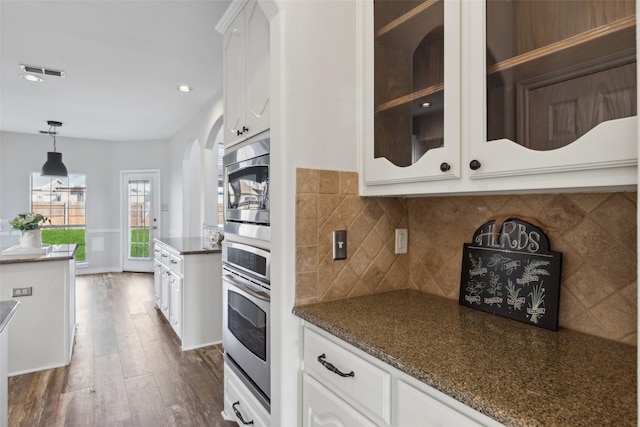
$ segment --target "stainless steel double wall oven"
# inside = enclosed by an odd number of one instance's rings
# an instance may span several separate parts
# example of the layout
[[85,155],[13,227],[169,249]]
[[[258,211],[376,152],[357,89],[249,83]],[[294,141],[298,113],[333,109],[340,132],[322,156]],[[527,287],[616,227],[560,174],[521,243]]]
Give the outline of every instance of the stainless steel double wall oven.
[[270,410],[270,297],[271,291],[270,268],[270,217],[269,194],[269,158],[270,140],[266,138],[255,142],[232,147],[224,157],[224,185],[225,239],[222,245],[223,275],[223,345],[225,352],[225,361],[265,407]]

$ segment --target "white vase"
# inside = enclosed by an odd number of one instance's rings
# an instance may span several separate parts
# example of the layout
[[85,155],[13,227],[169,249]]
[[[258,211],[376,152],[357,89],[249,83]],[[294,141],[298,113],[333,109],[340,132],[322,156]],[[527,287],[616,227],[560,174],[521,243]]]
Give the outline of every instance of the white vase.
[[21,248],[41,248],[42,246],[41,229],[35,230],[29,230],[23,231],[21,236],[20,243]]

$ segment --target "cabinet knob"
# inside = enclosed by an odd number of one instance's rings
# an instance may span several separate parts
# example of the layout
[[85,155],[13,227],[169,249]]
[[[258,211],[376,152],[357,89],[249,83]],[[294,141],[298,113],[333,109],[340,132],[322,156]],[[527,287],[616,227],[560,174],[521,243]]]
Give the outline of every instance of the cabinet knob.
[[472,160],[469,165],[471,170],[477,170],[481,167],[481,163],[477,160]]
[[451,168],[451,167],[448,163],[444,162],[440,164],[440,169],[442,172],[446,172],[450,170]]
[[241,136],[242,134],[243,133],[239,130],[237,130],[236,134],[238,135],[236,136]]
[[248,132],[249,130],[247,127],[243,126],[242,129],[242,133]]

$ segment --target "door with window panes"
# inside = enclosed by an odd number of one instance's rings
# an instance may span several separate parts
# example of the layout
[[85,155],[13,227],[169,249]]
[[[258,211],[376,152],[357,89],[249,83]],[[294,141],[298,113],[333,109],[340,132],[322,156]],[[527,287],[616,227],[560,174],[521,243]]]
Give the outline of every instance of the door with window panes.
[[153,238],[158,237],[159,223],[158,212],[159,176],[158,172],[123,172],[122,198],[123,202],[123,271],[153,272]]

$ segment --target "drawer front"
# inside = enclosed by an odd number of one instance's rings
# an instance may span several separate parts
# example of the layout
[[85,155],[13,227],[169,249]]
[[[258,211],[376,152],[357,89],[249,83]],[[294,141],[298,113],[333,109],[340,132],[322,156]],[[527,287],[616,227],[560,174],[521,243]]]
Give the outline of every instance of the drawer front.
[[157,243],[155,243],[154,246],[154,257],[159,260],[162,258],[162,247]]
[[165,247],[161,247],[161,253],[160,258],[161,262],[167,266],[171,265],[169,263],[169,262],[171,255],[171,254]]
[[426,425],[436,427],[474,427],[483,426],[484,424],[477,422],[454,409],[446,404],[402,381],[398,381],[398,411],[397,409],[398,418],[397,427],[410,427],[418,425]]
[[226,363],[224,365],[224,407],[225,415],[234,419],[239,425],[243,425],[242,421],[255,427],[269,427],[270,419],[268,412],[257,400]]
[[174,254],[170,254],[169,261],[169,266],[173,272],[174,272],[182,276],[183,272],[183,258],[180,256]]
[[[304,370],[347,402],[359,408],[363,408],[388,423],[390,422],[390,393],[391,377],[389,373],[363,359],[345,348],[305,327],[304,338]],[[350,374],[350,376],[343,376],[331,370],[332,366],[344,375]]]

